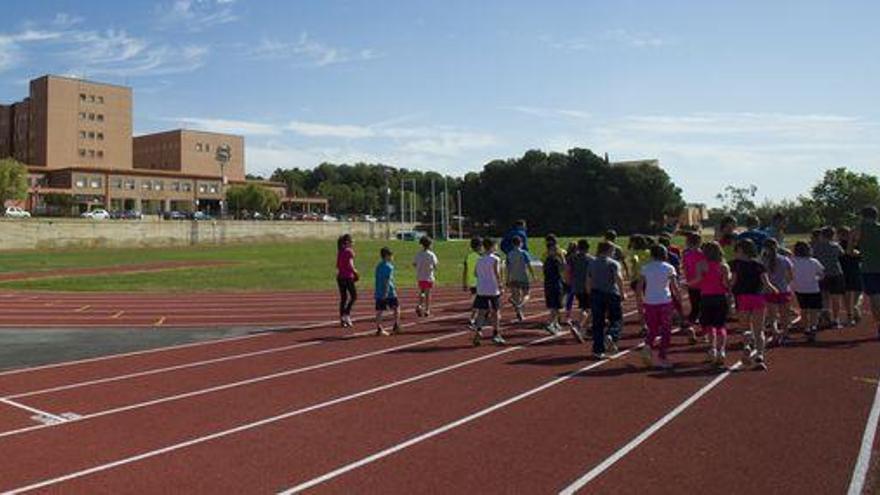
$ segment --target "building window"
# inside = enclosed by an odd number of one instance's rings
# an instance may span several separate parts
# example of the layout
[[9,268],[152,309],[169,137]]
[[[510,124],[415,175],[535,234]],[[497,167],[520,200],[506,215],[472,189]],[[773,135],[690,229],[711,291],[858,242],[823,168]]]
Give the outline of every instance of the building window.
[[180,183],[178,182],[172,182],[171,185],[171,190],[177,192],[181,191],[180,190]]
[[102,186],[102,179],[100,178],[92,178],[90,181],[90,187],[94,189],[100,189]]
[[95,119],[95,114],[93,113],[89,113],[88,115],[88,119],[92,121],[96,120]]
[[123,180],[118,178],[114,178],[116,179],[113,179],[113,187],[116,189],[123,189]]
[[80,139],[84,139],[88,136],[87,135],[86,131],[79,131]]
[[104,120],[104,116],[103,114],[99,114],[97,115],[97,119],[99,122],[103,122]]
[[97,153],[97,157],[99,158],[103,158],[104,154],[103,150],[98,150]]
[[89,95],[89,101],[92,103],[96,102],[95,101],[95,95]]
[[85,157],[87,152],[86,151],[85,149],[79,149],[78,152],[80,157]]
[[97,135],[97,139],[100,140],[104,140],[104,134],[102,132],[98,132]]
[[89,131],[88,134],[89,139],[95,139],[96,135],[94,131]]
[[144,190],[148,190],[152,189],[152,186],[151,181],[147,180],[144,180],[142,183],[142,189]]
[[191,183],[186,182],[182,184],[182,191],[186,192],[190,192],[192,191],[192,187]]
[[203,184],[200,184],[198,188],[200,194],[201,193],[206,193],[207,191],[207,186]]
[[219,188],[218,187],[216,184],[211,184],[210,188],[210,192],[213,194],[219,193],[218,192]]
[[88,150],[89,156],[90,158],[94,158],[96,154],[95,151],[96,150]]
[[125,188],[131,190],[135,190],[136,186],[135,180],[129,179],[125,181]]
[[81,102],[85,102],[87,97],[86,94],[81,93],[79,96]]
[[97,99],[99,104],[103,104],[104,102],[104,97],[102,96],[98,96]]
[[203,150],[203,146],[202,143],[196,143],[196,150],[197,152],[201,152]]
[[79,119],[81,120],[85,120],[87,116],[88,115],[84,112],[79,112]]
[[78,188],[85,188],[86,186],[86,181],[83,177],[78,177],[75,182],[75,186]]
[[211,146],[210,148],[210,144],[206,143],[205,146],[205,152],[210,152]]

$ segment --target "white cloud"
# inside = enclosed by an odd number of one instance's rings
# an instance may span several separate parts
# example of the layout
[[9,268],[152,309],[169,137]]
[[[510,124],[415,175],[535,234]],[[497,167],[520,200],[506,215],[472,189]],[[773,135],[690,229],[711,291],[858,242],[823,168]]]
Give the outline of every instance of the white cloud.
[[49,29],[30,28],[14,33],[0,33],[0,71],[7,69],[23,61],[36,56],[40,57],[42,66],[63,66],[60,72],[81,77],[94,75],[123,77],[167,74],[192,71],[204,65],[208,52],[208,47],[197,45],[176,45],[168,43],[157,43],[130,35],[126,31],[110,29],[105,31],[74,29],[65,29],[81,22],[81,18],[65,14],[58,14]]
[[160,26],[168,28],[175,27],[183,27],[188,30],[196,32],[215,26],[230,23],[240,18],[233,10],[234,0],[175,0],[171,4],[161,5],[157,8]]
[[294,121],[287,124],[287,129],[304,136],[311,137],[327,137],[351,139],[362,139],[376,136],[375,131],[368,127],[353,125],[344,125],[326,124]]
[[503,109],[509,110],[535,117],[543,118],[547,119],[563,117],[581,120],[588,120],[592,118],[592,114],[580,110],[526,106],[515,106],[511,107],[504,107]]
[[606,31],[603,35],[603,38],[614,43],[620,44],[635,48],[655,48],[664,46],[669,44],[669,41],[661,37],[651,33],[638,33],[623,29],[614,29]]
[[637,32],[619,28],[607,30],[596,35],[586,36],[575,36],[561,39],[555,36],[547,35],[539,37],[540,41],[553,48],[564,51],[590,51],[618,47],[641,49],[660,48],[673,44],[672,40],[650,32]]
[[162,119],[164,120],[178,123],[181,127],[214,132],[236,134],[248,136],[274,136],[282,134],[282,128],[268,124],[239,120],[217,119],[186,117]]
[[288,42],[265,38],[251,51],[252,55],[259,58],[276,60],[283,59],[299,60],[314,66],[320,67],[351,62],[368,61],[379,57],[378,53],[371,48],[357,49],[335,47],[311,38],[308,33],[302,32],[296,42]]

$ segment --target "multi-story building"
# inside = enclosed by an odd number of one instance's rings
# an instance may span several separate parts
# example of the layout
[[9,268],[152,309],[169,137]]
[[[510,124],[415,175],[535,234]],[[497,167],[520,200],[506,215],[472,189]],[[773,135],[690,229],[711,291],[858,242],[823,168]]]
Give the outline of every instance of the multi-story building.
[[[47,199],[66,195],[82,210],[100,206],[113,210],[138,210],[147,213],[176,210],[183,211],[202,210],[218,213],[227,185],[245,183],[244,138],[240,136],[185,130],[177,130],[136,137],[132,137],[132,92],[130,88],[56,76],[44,76],[30,82],[30,97],[11,105],[0,105],[0,158],[12,157],[28,166],[31,192],[27,207],[34,209],[44,206]],[[263,185],[279,193],[286,205],[326,211],[328,202],[322,198],[288,198],[283,184],[261,181]],[[222,147],[229,160],[218,161],[218,151]]]

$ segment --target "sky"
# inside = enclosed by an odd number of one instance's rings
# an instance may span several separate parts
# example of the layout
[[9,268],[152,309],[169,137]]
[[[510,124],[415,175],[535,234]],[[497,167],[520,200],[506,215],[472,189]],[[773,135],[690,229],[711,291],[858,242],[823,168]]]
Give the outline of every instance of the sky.
[[880,1],[560,0],[397,0],[152,0],[38,1],[0,0],[0,103],[26,97],[28,80],[48,73],[128,85],[134,89],[134,129],[137,134],[182,127],[240,134],[246,137],[246,160],[249,173],[269,175],[277,167],[311,168],[322,162],[380,162],[394,166],[460,175],[479,170],[491,159],[517,157],[530,148],[561,152],[579,146],[618,160],[658,158],[689,201],[713,203],[725,185],[757,185],[759,198],[793,198],[808,191],[828,168],[843,166],[860,171],[880,173],[880,29]]

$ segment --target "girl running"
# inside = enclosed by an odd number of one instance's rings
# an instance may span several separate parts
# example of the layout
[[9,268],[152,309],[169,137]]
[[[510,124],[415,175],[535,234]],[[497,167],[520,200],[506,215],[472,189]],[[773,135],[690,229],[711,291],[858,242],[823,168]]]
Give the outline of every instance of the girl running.
[[400,312],[399,305],[394,277],[393,253],[387,246],[380,249],[380,260],[375,269],[374,298],[375,296],[376,322],[376,334],[379,336],[386,336],[390,334],[382,327],[384,312],[389,310],[393,313],[394,320],[392,332],[396,334],[401,332],[400,319]]
[[729,307],[727,297],[730,287],[730,270],[724,259],[722,248],[718,242],[713,241],[703,244],[702,248],[703,258],[697,262],[695,267],[696,275],[692,285],[699,287],[701,304],[700,323],[704,332],[711,339],[711,347],[709,353],[710,362],[717,367],[725,368],[726,364],[727,330],[726,325]]
[[577,242],[569,242],[565,256],[565,274],[563,282],[563,288],[565,295],[565,309],[566,313],[565,320],[566,325],[571,326],[572,324],[571,314],[575,300],[575,293],[573,289],[573,284],[574,258],[577,253]]
[[794,256],[792,260],[793,270],[793,276],[791,287],[795,293],[805,325],[804,330],[807,340],[811,342],[815,341],[819,316],[822,309],[822,296],[819,282],[823,279],[825,275],[823,266],[817,259],[812,257],[812,250],[808,243],[802,241],[796,243],[794,247]]
[[[652,260],[642,266],[639,282],[639,292],[644,293],[644,311],[648,330],[642,350],[642,357],[647,367],[653,366],[653,354],[656,347],[660,369],[671,369],[672,365],[667,359],[667,351],[670,343],[672,327],[672,317],[674,310],[674,294],[678,294],[678,286],[677,273],[674,267],[666,261],[668,256],[667,249],[661,245],[654,245],[650,251]],[[655,344],[659,336],[659,345]]]
[[[476,275],[476,265],[482,255],[482,239],[478,237],[473,237],[470,242],[470,251],[466,256],[463,263],[462,283],[463,291],[476,295],[476,286],[477,282]],[[469,322],[473,325],[477,315],[476,309],[473,309]]]
[[638,315],[638,319],[641,326],[640,336],[645,336],[647,332],[643,307],[643,294],[639,291],[642,266],[648,262],[650,258],[647,241],[645,237],[641,235],[632,235],[629,240],[627,265],[629,269],[630,279],[630,288],[634,292]]
[[351,317],[352,308],[357,298],[357,292],[355,284],[359,279],[359,275],[355,267],[355,253],[353,249],[353,240],[351,234],[345,234],[338,238],[337,245],[337,283],[340,295],[339,310],[341,327],[346,328],[353,328],[353,323]]
[[779,290],[777,294],[766,294],[766,300],[768,307],[768,322],[773,332],[773,338],[781,345],[785,344],[791,325],[791,308],[792,294],[789,286],[793,277],[791,260],[781,252],[778,240],[768,237],[764,244],[762,259],[769,276],[770,282]]
[[545,328],[550,335],[555,335],[561,330],[560,321],[560,312],[563,306],[563,280],[565,268],[565,253],[559,248],[557,239],[555,235],[549,234],[546,238],[546,246],[547,252],[543,262],[543,270],[546,308],[550,311],[550,318]]
[[[701,244],[701,236],[696,233],[688,233],[686,237],[686,247],[682,257],[682,263],[684,279],[686,283],[690,305],[690,310],[687,320],[690,331],[690,340],[692,344],[697,343],[697,333],[693,327],[699,324],[701,308],[701,291],[699,286],[696,282],[697,278],[697,267],[701,262],[705,261],[705,256],[700,248]],[[701,334],[704,333],[701,329]]]
[[415,256],[413,264],[416,270],[419,293],[419,302],[416,308],[416,315],[423,318],[431,315],[431,296],[435,281],[438,259],[434,252],[431,250],[433,242],[431,238],[427,236],[423,236],[419,241],[423,249]]
[[767,270],[764,265],[758,258],[758,251],[756,245],[750,239],[744,239],[737,242],[735,254],[736,258],[731,267],[733,276],[732,283],[732,291],[736,299],[736,306],[742,320],[746,321],[748,325],[744,333],[743,362],[748,366],[754,364],[761,369],[766,369],[765,356],[766,341],[764,332],[766,317],[766,293],[778,293],[777,289],[770,282]]
[[847,311],[848,325],[855,326],[861,321],[862,313],[861,309],[862,303],[861,298],[863,287],[861,273],[861,266],[862,258],[861,254],[850,241],[852,234],[851,228],[846,227],[842,227],[837,230],[838,242],[844,251],[844,255],[840,257],[840,263],[843,270],[845,285],[844,305]]

